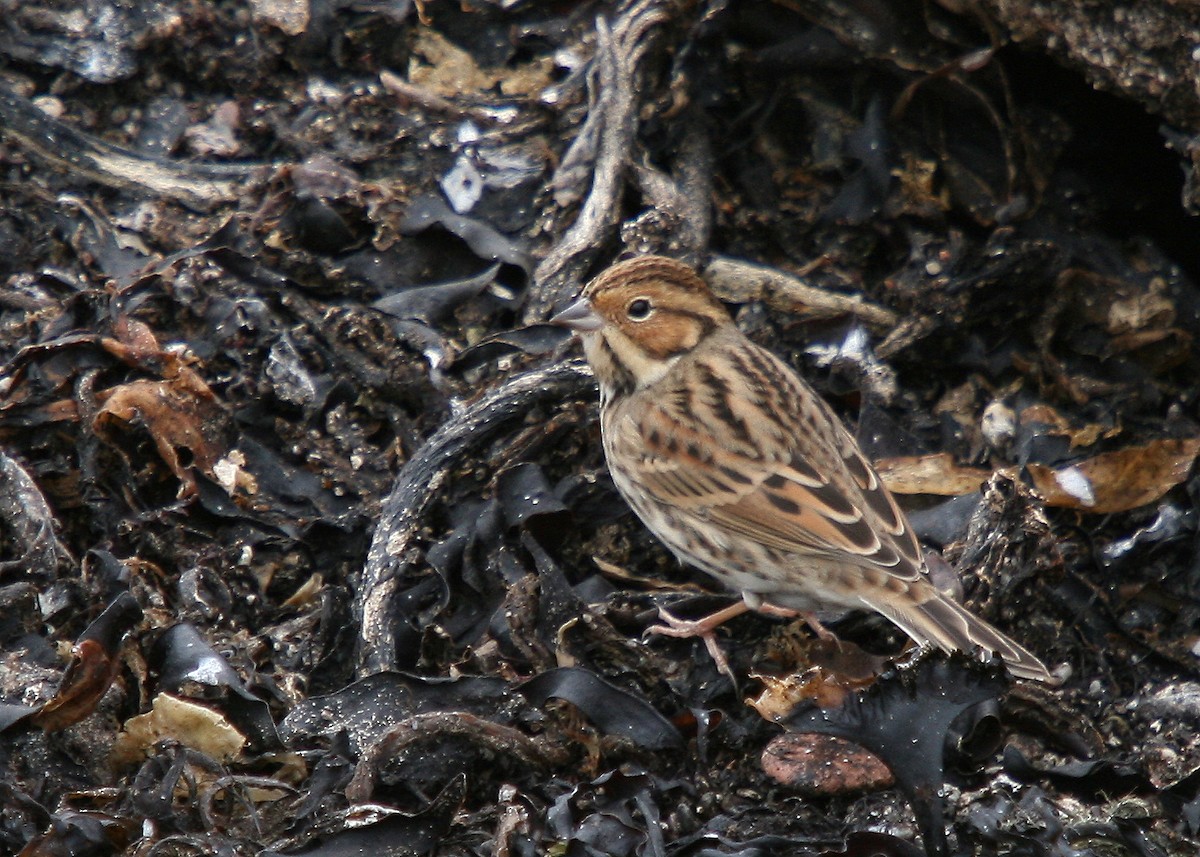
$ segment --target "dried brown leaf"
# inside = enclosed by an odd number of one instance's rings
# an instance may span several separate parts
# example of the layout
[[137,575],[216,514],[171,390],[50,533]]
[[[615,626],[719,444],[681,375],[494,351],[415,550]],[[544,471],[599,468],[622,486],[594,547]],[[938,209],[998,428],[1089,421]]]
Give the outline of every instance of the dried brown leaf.
[[1059,434],[1069,439],[1071,450],[1093,445],[1101,439],[1111,438],[1121,432],[1121,426],[1108,426],[1097,423],[1090,423],[1083,426],[1073,426],[1064,415],[1047,403],[1036,403],[1021,410],[1019,420],[1022,425],[1041,423],[1051,427],[1053,434]]
[[1053,468],[1038,464],[1029,464],[1027,468],[1036,488],[1049,505],[1103,514],[1126,511],[1155,501],[1186,478],[1200,449],[1200,438],[1154,440],[1144,445],[1101,454],[1065,467]]
[[160,381],[140,380],[107,391],[103,404],[94,421],[94,429],[101,437],[110,436],[123,424],[142,423],[151,436],[160,456],[180,482],[179,498],[191,497],[197,489],[190,467],[181,460],[180,451],[186,451],[196,467],[210,476],[226,450],[222,441],[229,418],[201,381],[197,388],[198,376],[187,370],[172,378]]
[[48,732],[57,731],[79,722],[91,714],[112,682],[120,661],[95,640],[83,640],[73,648],[72,661],[61,686],[53,698],[31,717],[30,721]]
[[958,496],[976,491],[993,473],[989,469],[959,465],[948,452],[916,456],[903,456],[883,459],[875,462],[875,466],[885,486],[894,493],[903,495],[922,494],[941,496]]

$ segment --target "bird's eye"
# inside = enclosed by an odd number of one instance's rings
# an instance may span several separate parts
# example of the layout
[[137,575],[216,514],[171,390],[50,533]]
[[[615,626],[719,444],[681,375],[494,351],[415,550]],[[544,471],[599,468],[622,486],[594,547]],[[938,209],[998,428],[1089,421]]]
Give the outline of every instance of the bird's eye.
[[634,321],[644,321],[650,316],[652,309],[651,302],[645,298],[638,298],[630,302],[627,308],[627,314],[630,319]]

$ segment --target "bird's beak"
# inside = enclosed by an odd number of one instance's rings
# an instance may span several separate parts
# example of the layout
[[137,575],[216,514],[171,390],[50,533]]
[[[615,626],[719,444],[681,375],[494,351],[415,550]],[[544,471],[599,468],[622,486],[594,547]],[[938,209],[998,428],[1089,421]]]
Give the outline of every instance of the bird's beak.
[[602,326],[602,319],[594,310],[589,300],[582,298],[551,318],[549,323],[569,329],[576,333],[586,333],[598,331]]

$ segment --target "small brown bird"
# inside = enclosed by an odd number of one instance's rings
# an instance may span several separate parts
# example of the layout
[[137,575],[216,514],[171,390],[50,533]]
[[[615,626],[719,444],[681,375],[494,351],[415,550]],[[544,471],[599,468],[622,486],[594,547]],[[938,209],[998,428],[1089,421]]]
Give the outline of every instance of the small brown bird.
[[695,623],[675,621],[676,633],[708,635],[717,624],[749,608],[803,612],[869,608],[887,617],[916,641],[949,650],[998,652],[1016,677],[1055,681],[1036,656],[938,591],[929,580],[918,542],[902,511],[835,413],[784,361],[747,339],[694,270],[675,260],[650,255],[613,265],[586,287],[580,300],[551,320],[577,333],[600,385],[603,445],[614,484],[646,526],[679,557],[742,594],[742,603]]

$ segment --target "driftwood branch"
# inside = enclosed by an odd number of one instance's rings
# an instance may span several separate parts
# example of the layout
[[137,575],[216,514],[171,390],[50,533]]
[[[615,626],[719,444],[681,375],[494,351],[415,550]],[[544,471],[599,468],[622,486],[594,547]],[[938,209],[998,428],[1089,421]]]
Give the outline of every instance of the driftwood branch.
[[810,286],[797,277],[776,269],[726,257],[715,257],[704,271],[705,278],[719,297],[730,302],[762,301],[774,309],[813,319],[833,318],[848,315],[855,317],[877,333],[887,333],[898,324],[898,316],[893,311],[866,302],[858,296],[830,292]]
[[74,174],[106,186],[139,194],[171,198],[197,211],[207,211],[221,204],[233,202],[245,195],[247,183],[257,180],[275,168],[268,164],[199,164],[154,157],[118,146],[87,134],[49,116],[29,100],[0,86],[0,132],[36,155]]
[[569,149],[551,185],[565,187],[585,179],[586,173],[581,167],[592,155],[591,187],[574,222],[536,268],[525,316],[527,324],[542,321],[569,301],[579,289],[581,279],[605,243],[614,234],[620,220],[619,206],[635,135],[639,102],[639,68],[659,29],[670,20],[672,4],[661,0],[636,0],[624,6],[611,30],[603,20],[598,20],[595,83],[595,101],[573,146]]
[[360,630],[355,666],[360,677],[396,667],[396,645],[394,600],[425,514],[455,466],[507,424],[527,414],[531,408],[546,402],[568,400],[582,393],[592,381],[591,371],[581,361],[557,364],[512,378],[444,425],[404,464],[384,505],[370,547],[355,602],[356,623]]

